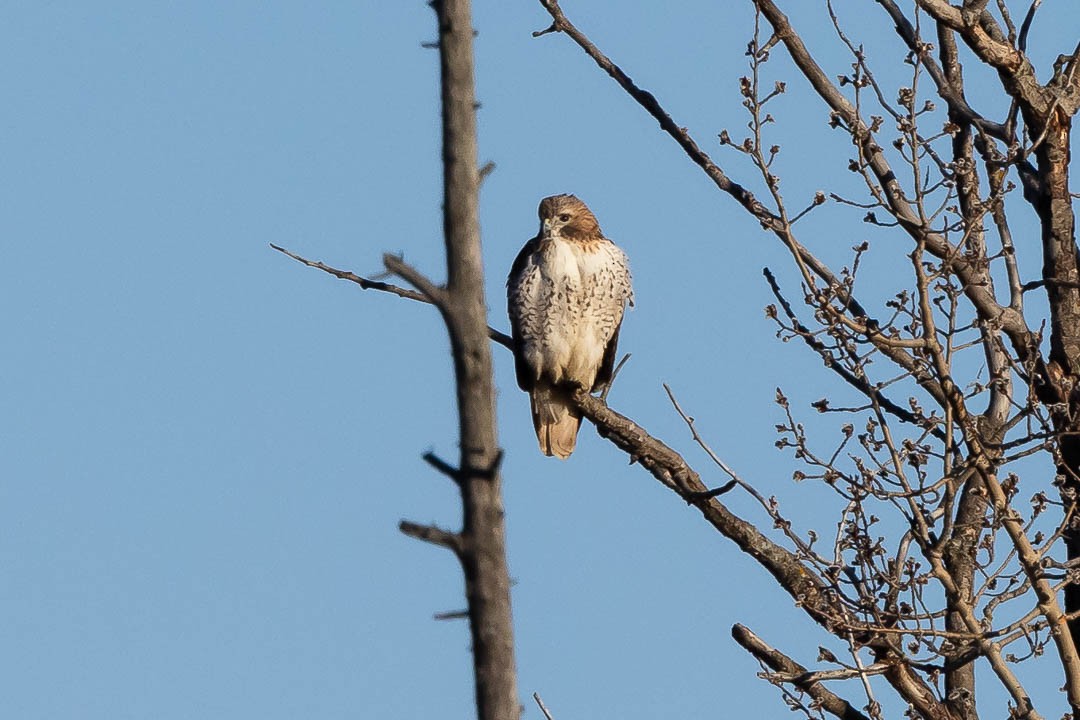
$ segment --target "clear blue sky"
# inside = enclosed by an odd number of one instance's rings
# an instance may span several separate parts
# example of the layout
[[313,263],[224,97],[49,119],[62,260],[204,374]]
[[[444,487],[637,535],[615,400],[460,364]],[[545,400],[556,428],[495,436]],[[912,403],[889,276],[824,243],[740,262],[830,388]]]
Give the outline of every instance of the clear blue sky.
[[[0,303],[4,305],[0,453],[0,715],[19,719],[469,717],[473,708],[466,625],[430,617],[463,605],[459,570],[449,554],[399,535],[400,518],[457,526],[457,493],[418,458],[425,450],[456,456],[449,348],[432,310],[335,280],[270,251],[269,242],[362,274],[379,273],[382,252],[397,252],[438,280],[443,274],[436,53],[420,47],[435,36],[433,14],[423,2],[42,2],[0,7],[0,159]],[[791,460],[773,448],[777,384],[804,406],[836,385],[803,348],[777,342],[761,308],[771,301],[759,270],[770,264],[787,283],[795,282],[780,247],[708,181],[628,98],[563,36],[530,37],[550,23],[537,3],[483,1],[475,6],[482,159],[498,164],[483,190],[483,225],[492,325],[506,329],[503,282],[515,252],[535,231],[538,199],[561,191],[578,193],[632,258],[638,305],[625,322],[621,347],[633,354],[609,401],[687,454],[709,481],[720,482],[669,405],[660,384],[669,382],[723,457],[768,495],[779,494],[809,522],[832,507],[815,489],[790,482]],[[558,719],[696,717],[788,712],[727,632],[741,621],[809,663],[827,637],[809,625],[758,569],[679,501],[586,428],[569,463],[540,457],[508,352],[495,348],[522,698],[539,690]],[[736,179],[753,179],[747,164],[718,148],[716,133],[745,122],[736,88],[753,19],[746,3],[688,2],[671,11],[656,4],[565,0],[565,10],[641,84],[650,89]],[[769,70],[792,90],[773,108],[785,192],[796,209],[818,191],[851,189],[845,142],[778,52]],[[803,225],[803,239],[839,265],[868,234],[858,215],[829,205]],[[887,24],[863,3],[841,2],[852,15],[850,31],[886,64],[904,57]],[[810,4],[793,17],[834,76],[850,63]],[[1036,27],[1054,53],[1070,49],[1078,22]],[[746,498],[732,497],[735,509],[760,518]]]

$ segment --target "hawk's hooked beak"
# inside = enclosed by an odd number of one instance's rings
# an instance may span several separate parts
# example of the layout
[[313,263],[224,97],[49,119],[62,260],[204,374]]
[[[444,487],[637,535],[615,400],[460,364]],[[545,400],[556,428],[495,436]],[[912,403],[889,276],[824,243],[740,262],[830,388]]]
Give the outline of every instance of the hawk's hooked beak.
[[550,218],[546,218],[542,220],[542,224],[541,233],[544,238],[550,238],[552,234],[551,226],[552,222]]

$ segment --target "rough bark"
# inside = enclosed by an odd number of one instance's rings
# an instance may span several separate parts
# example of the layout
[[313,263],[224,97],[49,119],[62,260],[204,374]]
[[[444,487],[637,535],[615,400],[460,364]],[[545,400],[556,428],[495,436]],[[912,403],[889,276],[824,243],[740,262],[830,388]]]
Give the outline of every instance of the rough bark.
[[432,4],[438,16],[443,127],[444,227],[447,256],[448,280],[441,309],[449,331],[454,362],[460,433],[460,459],[456,474],[465,509],[459,556],[464,573],[472,641],[478,719],[483,720],[513,720],[521,715],[517,691],[510,598],[510,585],[505,546],[504,511],[501,493],[500,452],[496,434],[494,382],[485,303],[479,220],[479,183],[474,80],[473,35],[470,0],[440,0]]
[[[967,172],[957,172],[957,197],[962,216],[966,219],[967,250],[974,257],[986,259],[985,234],[979,209],[980,197],[974,152],[972,126],[957,106],[966,103],[963,90],[963,74],[953,32],[942,26],[938,26],[938,39],[944,84],[953,88],[960,102],[949,104],[949,119],[960,128],[953,139],[953,157]],[[967,629],[960,608],[972,605],[975,589],[976,554],[988,505],[984,495],[977,491],[977,482],[973,477],[961,487],[954,529],[943,550],[943,562],[956,583],[955,593],[947,593],[946,630],[962,634]],[[976,702],[976,664],[967,645],[958,643],[954,651],[944,656],[946,703],[954,716],[968,720],[978,718]],[[1004,417],[992,417],[997,409],[992,401],[985,417],[1000,426],[1007,418],[1008,407],[1001,408]],[[983,280],[993,292],[993,278],[986,272]]]
[[[1074,220],[1069,189],[1069,175],[1071,118],[1055,110],[1042,128],[1046,139],[1036,152],[1041,191],[1033,202],[1041,223],[1044,262],[1043,275],[1051,310],[1050,361],[1053,366],[1062,370],[1058,393],[1070,411],[1056,415],[1055,424],[1060,438],[1058,471],[1066,504],[1073,503],[1080,493],[1080,395],[1075,391],[1080,379],[1080,271],[1078,267]],[[1080,529],[1071,524],[1064,534],[1068,561],[1080,560]],[[1080,613],[1080,583],[1067,585],[1065,592],[1065,609],[1068,614]],[[1069,624],[1074,645],[1080,646],[1080,618],[1074,617]]]

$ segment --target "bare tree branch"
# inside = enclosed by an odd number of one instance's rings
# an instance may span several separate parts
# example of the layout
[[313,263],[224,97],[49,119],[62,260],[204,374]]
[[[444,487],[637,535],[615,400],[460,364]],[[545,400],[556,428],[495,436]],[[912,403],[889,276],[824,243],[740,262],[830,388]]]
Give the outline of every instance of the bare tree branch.
[[877,0],[893,20],[898,35],[903,39],[919,62],[925,67],[935,84],[940,96],[948,103],[951,110],[965,121],[974,125],[991,136],[1007,142],[1010,141],[1011,135],[1006,125],[989,120],[971,108],[961,91],[962,86],[955,85],[947,79],[942,69],[927,51],[924,42],[917,34],[912,24],[893,0]]
[[432,525],[425,525],[402,520],[399,524],[400,531],[405,535],[452,550],[455,554],[460,555],[464,549],[462,535],[436,527]]
[[[338,269],[320,262],[310,260],[298,255],[278,246],[271,244],[272,248],[310,267],[316,268],[342,279],[358,284],[361,288],[386,292],[400,297],[425,303],[432,304],[431,300],[423,293],[394,285],[362,277],[351,272]],[[509,349],[513,349],[513,341],[510,336],[489,326],[488,331],[490,339]]]
[[553,19],[553,24],[546,30],[532,33],[536,37],[553,32],[563,32],[576,43],[610,76],[660,123],[661,128],[671,136],[694,162],[698,164],[720,189],[734,198],[766,227],[771,227],[777,218],[746,189],[729,178],[694,141],[686,129],[678,126],[661,106],[652,94],[639,88],[628,76],[567,19],[560,7],[558,0],[539,0]]
[[534,692],[533,697],[538,706],[543,714],[546,720],[554,720],[554,719],[547,707],[545,705],[539,694]]
[[449,313],[449,296],[445,288],[439,287],[416,269],[407,263],[401,257],[390,254],[384,254],[383,259],[384,264],[389,272],[400,277],[418,290],[431,303],[445,313]]
[[271,243],[270,247],[296,260],[309,267],[316,268],[342,279],[358,284],[364,290],[376,290],[389,293],[404,298],[428,303],[432,301],[422,293],[386,283],[365,278],[348,271],[340,270],[317,261],[310,260],[281,247]]
[[841,720],[869,720],[869,718],[844,699],[824,687],[819,678],[809,677],[817,673],[812,673],[786,655],[768,645],[746,627],[736,623],[731,630],[733,638],[745,649],[766,665],[778,673],[787,673],[791,678],[786,680],[815,698],[827,712]]
[[[734,514],[709,493],[699,476],[676,452],[631,420],[614,411],[601,400],[579,389],[572,397],[583,415],[596,425],[601,434],[622,450],[663,484],[699,510],[710,524],[766,569],[810,617],[831,632],[842,626],[847,613],[835,603],[834,595],[826,591],[825,583],[797,555],[768,539],[752,524]],[[881,659],[890,658],[891,662],[886,678],[903,698],[917,707],[927,717],[946,720],[948,713],[933,697],[931,690],[896,654],[890,643],[866,637],[864,643],[873,647]]]

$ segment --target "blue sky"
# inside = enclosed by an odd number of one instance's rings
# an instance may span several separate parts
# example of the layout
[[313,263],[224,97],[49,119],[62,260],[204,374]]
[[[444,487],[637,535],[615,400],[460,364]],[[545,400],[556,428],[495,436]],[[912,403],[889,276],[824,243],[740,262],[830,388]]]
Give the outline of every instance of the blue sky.
[[[460,574],[450,555],[399,535],[399,519],[458,525],[457,493],[419,459],[428,450],[455,457],[453,393],[446,335],[431,309],[342,283],[272,252],[268,242],[361,274],[378,274],[382,252],[398,252],[437,280],[443,276],[436,53],[420,46],[435,37],[433,15],[424,3],[72,2],[4,3],[0,199],[0,300],[5,308],[0,427],[0,665],[6,718],[280,718],[469,717],[472,699],[467,629],[462,622],[434,622],[431,614],[462,607]],[[559,192],[578,193],[632,260],[638,305],[625,321],[621,348],[633,354],[609,400],[687,455],[710,481],[719,481],[666,399],[660,383],[668,382],[719,453],[767,495],[778,494],[810,524],[834,507],[816,488],[791,483],[792,461],[773,448],[777,385],[804,407],[837,385],[801,347],[779,342],[761,310],[771,299],[760,272],[765,264],[794,284],[782,249],[700,173],[636,106],[563,36],[530,37],[550,22],[537,3],[484,2],[475,5],[481,157],[498,165],[483,187],[482,214],[491,323],[506,329],[503,280],[520,245],[535,232],[538,199]],[[809,626],[761,572],[679,501],[586,428],[569,463],[540,457],[508,352],[495,348],[522,698],[538,690],[557,717],[715,717],[721,713],[787,711],[728,634],[739,621],[810,663],[826,636]],[[736,89],[753,20],[747,3],[685,2],[674,12],[649,4],[566,1],[565,11],[639,83],[650,89],[732,176],[758,189],[747,163],[717,146],[716,133],[746,122]],[[844,140],[777,51],[768,71],[790,87],[773,110],[785,195],[799,209],[820,189],[855,192]],[[829,205],[802,223],[802,237],[838,266],[869,233],[859,214]],[[848,0],[852,32],[886,64],[904,57],[887,22]],[[833,75],[851,63],[809,3],[792,18]],[[1036,27],[1053,55],[1070,49],[1077,22]],[[747,498],[732,498],[734,509],[760,518]]]

